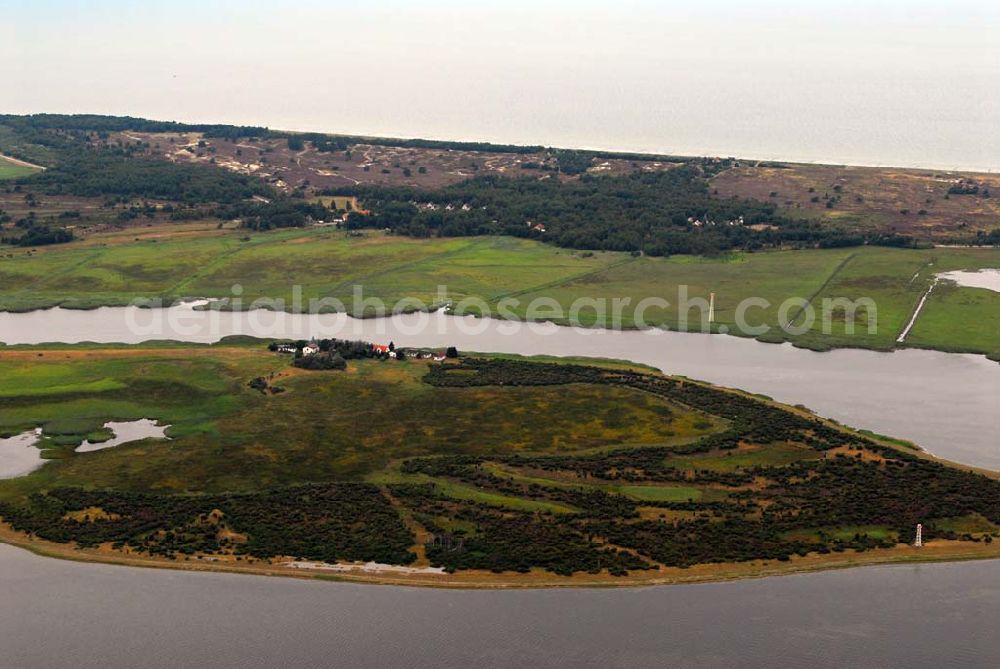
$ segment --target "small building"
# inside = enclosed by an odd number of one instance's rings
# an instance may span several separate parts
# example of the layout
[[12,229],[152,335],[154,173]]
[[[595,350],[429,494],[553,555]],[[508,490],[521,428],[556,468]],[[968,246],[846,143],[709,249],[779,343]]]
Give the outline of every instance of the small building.
[[379,355],[391,353],[388,345],[376,344],[371,344],[371,350],[375,353]]
[[320,351],[320,348],[318,344],[315,339],[311,339],[302,349],[303,356],[307,356],[314,355]]

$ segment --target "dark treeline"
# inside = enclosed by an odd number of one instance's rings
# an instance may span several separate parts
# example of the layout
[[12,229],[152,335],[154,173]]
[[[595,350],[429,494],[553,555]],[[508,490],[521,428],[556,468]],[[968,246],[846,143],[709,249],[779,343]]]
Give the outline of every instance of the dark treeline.
[[241,126],[222,124],[194,124],[169,121],[158,121],[126,116],[113,116],[90,114],[43,114],[25,115],[0,115],[0,123],[18,129],[74,131],[103,134],[114,132],[128,131],[156,133],[161,132],[201,132],[210,137],[265,137],[270,132],[267,128],[254,126]]
[[[0,244],[8,244],[22,247],[47,245],[71,242],[75,237],[72,231],[62,228],[53,228],[47,225],[36,223],[27,219],[18,222],[17,227],[22,228],[24,233],[16,235],[0,235]],[[28,221],[28,225],[23,225],[23,221]]]
[[202,132],[206,137],[225,138],[255,137],[263,139],[278,139],[293,138],[297,141],[315,142],[320,150],[341,150],[355,144],[374,144],[404,148],[421,148],[523,154],[541,152],[545,147],[483,142],[373,137],[322,133],[298,133],[271,130],[265,127],[212,124],[185,123],[170,121],[158,121],[125,116],[111,116],[88,114],[33,114],[29,115],[0,115],[0,123],[21,130],[53,130],[103,134],[124,131],[147,132]]
[[864,244],[911,245],[909,237],[852,237],[813,221],[795,220],[778,213],[775,204],[743,199],[719,199],[711,194],[705,177],[726,166],[728,162],[705,160],[658,172],[638,172],[623,176],[582,176],[577,180],[563,182],[554,178],[508,178],[488,175],[436,190],[366,185],[340,189],[336,193],[358,195],[372,215],[350,214],[347,226],[384,228],[413,237],[485,235],[508,235],[538,239],[568,248],[622,251],[659,256],[678,254],[711,254],[734,248],[751,250],[779,246],[828,246]]
[[323,221],[333,213],[319,202],[308,202],[298,198],[279,197],[268,202],[242,200],[221,206],[211,210],[211,214],[222,219],[240,219],[243,227],[258,230],[263,230],[294,227],[302,227],[313,221]]
[[503,153],[526,154],[541,152],[546,149],[541,146],[529,146],[484,142],[394,138],[318,133],[293,133],[273,131],[268,133],[267,138],[290,138],[295,144],[289,146],[295,151],[299,141],[309,141],[315,144],[317,149],[323,151],[342,150],[358,144],[368,144],[401,148],[416,148],[482,152],[483,153]]
[[988,232],[980,230],[975,235],[971,237],[967,235],[950,237],[941,239],[941,243],[952,244],[965,244],[979,246],[1000,246],[1000,228],[996,228]]
[[208,165],[177,163],[143,156],[141,146],[98,146],[91,142],[91,133],[102,126],[102,119],[108,119],[107,126],[115,128],[128,124],[114,117],[85,117],[75,126],[68,129],[60,124],[66,117],[54,115],[40,115],[36,117],[0,117],[0,124],[12,129],[23,147],[42,147],[48,159],[48,170],[14,180],[16,185],[36,188],[44,193],[117,199],[143,198],[169,200],[184,204],[232,203],[257,195],[274,195],[273,190],[258,179]]
[[[338,483],[292,487],[250,494],[180,495],[70,489],[58,489],[31,497],[25,507],[0,503],[0,515],[17,529],[51,541],[73,541],[85,547],[108,542],[137,551],[167,557],[205,553],[227,552],[263,559],[286,556],[331,562],[342,560],[369,560],[408,565],[415,557],[409,550],[415,539],[378,487],[362,483]],[[94,507],[100,507],[104,513],[101,517],[75,518],[67,516]],[[223,527],[246,537],[242,541],[219,531]]]
[[[390,493],[411,509],[432,536],[426,547],[427,556],[434,565],[443,567],[450,572],[465,569],[486,569],[496,572],[511,571],[525,573],[532,568],[540,568],[565,576],[581,571],[597,573],[606,568],[614,576],[626,575],[628,570],[644,570],[654,567],[645,560],[620,550],[601,546],[594,537],[583,533],[549,513],[518,512],[473,502],[459,503],[447,497],[433,484],[403,484],[390,486]],[[438,524],[440,518],[449,518],[476,527],[475,531],[449,530]]]
[[43,172],[20,179],[18,183],[34,186],[49,194],[65,194],[87,197],[109,196],[127,198],[161,199],[190,204],[237,202],[257,194],[271,194],[271,189],[255,178],[204,165],[182,164],[131,155],[127,152],[114,149],[94,148],[81,145],[73,150],[63,150],[59,163]]

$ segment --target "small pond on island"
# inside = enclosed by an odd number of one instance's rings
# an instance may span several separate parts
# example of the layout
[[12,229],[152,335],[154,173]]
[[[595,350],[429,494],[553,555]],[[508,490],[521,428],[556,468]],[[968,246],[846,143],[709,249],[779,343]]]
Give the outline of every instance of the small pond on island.
[[145,419],[139,419],[132,421],[124,421],[120,422],[112,421],[105,423],[104,427],[112,431],[114,435],[111,439],[99,442],[84,441],[75,449],[77,453],[96,451],[147,438],[167,438],[165,432],[169,425],[159,426],[155,420]]
[[41,429],[36,429],[6,438],[0,438],[0,479],[11,478],[25,475],[42,466],[46,462],[41,456],[41,451],[34,446],[41,435]]
[[936,275],[939,279],[950,280],[963,287],[981,288],[997,292],[1000,292],[1000,269],[982,269],[977,271],[953,271],[940,273]]
[[[28,474],[44,465],[47,461],[42,456],[42,450],[35,445],[44,435],[41,427],[7,438],[0,438],[0,478],[12,478]],[[92,442],[85,440],[74,450],[79,453],[96,451],[148,438],[167,438],[165,432],[169,425],[159,426],[155,420],[139,419],[132,421],[110,421],[103,425],[113,433],[112,438],[101,442]]]

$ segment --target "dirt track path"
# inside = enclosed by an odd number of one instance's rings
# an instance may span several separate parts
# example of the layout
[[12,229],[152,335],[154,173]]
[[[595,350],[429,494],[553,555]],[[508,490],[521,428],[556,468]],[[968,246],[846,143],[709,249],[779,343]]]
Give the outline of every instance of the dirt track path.
[[43,170],[47,169],[43,166],[35,164],[22,160],[0,153],[0,158],[7,161],[17,165],[45,171]]

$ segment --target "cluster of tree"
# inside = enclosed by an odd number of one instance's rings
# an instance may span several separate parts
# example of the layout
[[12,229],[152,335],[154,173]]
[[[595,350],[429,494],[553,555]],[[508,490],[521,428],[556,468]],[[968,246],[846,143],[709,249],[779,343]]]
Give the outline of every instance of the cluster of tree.
[[987,245],[1000,246],[1000,228],[996,228],[988,233],[983,232],[977,233],[975,243],[983,245]]
[[[912,537],[916,524],[928,519],[959,517],[977,513],[994,523],[1000,523],[1000,482],[975,473],[945,466],[919,458],[889,459],[882,465],[865,460],[860,450],[853,457],[845,454],[816,463],[797,462],[781,468],[766,470],[770,485],[756,496],[769,501],[768,513],[774,523],[780,526],[794,525],[829,526],[880,525],[894,528],[899,537]],[[934,533],[928,533],[927,538],[934,538]],[[734,497],[746,497],[744,492]]]
[[[508,510],[470,502],[457,505],[444,496],[434,484],[389,486],[392,495],[411,508],[418,510],[422,524],[432,533],[432,539],[426,546],[427,556],[435,566],[443,567],[449,572],[465,569],[486,569],[496,572],[512,571],[524,573],[533,568],[542,568],[557,574],[568,576],[580,571],[597,573],[606,568],[614,575],[626,575],[629,570],[643,570],[653,568],[648,562],[627,552],[600,545],[596,538],[546,513],[535,514]],[[434,517],[452,517],[475,526],[475,532],[449,531],[434,523]]]
[[947,191],[949,195],[976,195],[982,193],[983,198],[989,198],[990,196],[989,189],[985,187],[982,188],[977,184],[966,182],[953,185]]
[[221,124],[195,124],[166,121],[158,121],[126,116],[115,116],[88,114],[43,114],[25,115],[0,114],[0,123],[18,129],[71,131],[104,134],[126,131],[157,133],[170,132],[200,132],[211,137],[263,137],[269,133],[268,128],[253,126],[240,126]]
[[[335,353],[345,360],[386,357],[381,353],[376,351],[371,343],[359,340],[347,340],[333,338],[314,340],[321,353]],[[273,352],[278,350],[283,346],[290,346],[296,349],[296,356],[301,356],[302,350],[309,342],[305,340],[295,340],[297,341],[272,342],[268,344],[268,349]],[[395,344],[390,341],[389,350],[395,351]]]
[[[839,231],[814,221],[791,219],[779,213],[775,204],[739,198],[721,199],[711,194],[706,178],[726,164],[704,160],[657,172],[639,172],[618,176],[585,174],[571,182],[552,178],[509,178],[496,175],[482,176],[436,190],[366,184],[336,190],[338,194],[357,195],[372,214],[349,216],[348,227],[387,228],[401,234],[418,237],[496,234],[533,238],[570,248],[624,251],[659,256],[683,253],[710,254],[734,248],[755,249],[778,246],[814,247],[825,242],[859,244],[876,241],[874,237],[849,238]],[[901,239],[878,242],[899,245],[908,243]]]
[[1000,227],[989,231],[983,230],[979,230],[972,234],[956,234],[940,237],[936,239],[937,243],[943,244],[960,245],[985,246],[1000,246]]
[[894,233],[881,234],[877,233],[871,234],[853,234],[837,232],[832,232],[827,236],[821,238],[818,243],[819,248],[840,248],[864,245],[880,246],[898,248],[918,248],[924,246],[911,236]]
[[189,204],[212,203],[234,203],[256,195],[273,195],[271,189],[258,179],[206,165],[177,163],[135,155],[131,151],[123,149],[95,148],[81,142],[71,147],[60,150],[58,163],[43,172],[19,179],[18,183],[36,187],[44,192],[89,197],[106,196],[170,200]]
[[333,338],[315,341],[320,352],[310,355],[303,355],[303,349],[309,343],[302,339],[294,342],[271,342],[267,347],[272,351],[278,351],[284,346],[294,347],[295,355],[292,364],[297,367],[310,370],[344,370],[347,366],[347,360],[360,359],[386,359],[390,357],[389,352],[393,353],[397,360],[405,360],[405,353],[401,350],[396,349],[394,343],[390,342],[386,350],[376,349],[371,343],[358,340],[344,340]]
[[593,165],[594,154],[584,151],[561,149],[557,149],[553,151],[558,165],[559,171],[571,175],[582,174]]
[[347,369],[347,361],[337,352],[324,351],[313,355],[305,356],[297,356],[293,361],[293,366],[309,370],[336,370],[341,371]]
[[[320,133],[297,133],[295,134],[288,134],[286,139],[288,148],[294,151],[301,151],[306,148],[307,143],[311,144],[317,151],[327,153],[337,151],[344,151],[349,149],[354,143],[344,137],[338,136],[328,135]],[[271,133],[270,136],[275,137],[278,133]]]
[[26,218],[18,221],[15,225],[23,231],[18,234],[0,236],[0,243],[24,247],[39,246],[71,242],[75,237],[73,231],[59,227],[53,227]]
[[259,230],[299,227],[303,227],[311,221],[323,221],[332,214],[321,202],[307,202],[297,198],[277,197],[269,202],[253,201],[242,201],[218,207],[212,212],[216,217],[227,220],[240,218],[243,227]]
[[[329,483],[277,489],[253,494],[178,495],[64,488],[33,496],[23,505],[0,503],[0,515],[17,529],[54,542],[75,542],[86,547],[108,542],[136,551],[169,557],[199,553],[232,553],[264,559],[288,555],[305,559],[331,562],[346,560],[409,564],[415,557],[409,549],[415,538],[377,486],[361,483]],[[98,506],[104,513],[98,517],[80,518],[78,513]],[[246,536],[245,542],[225,538],[234,534]]]
[[253,378],[248,384],[250,388],[257,390],[262,394],[279,394],[286,391],[284,387],[271,385],[271,377],[258,376]]

